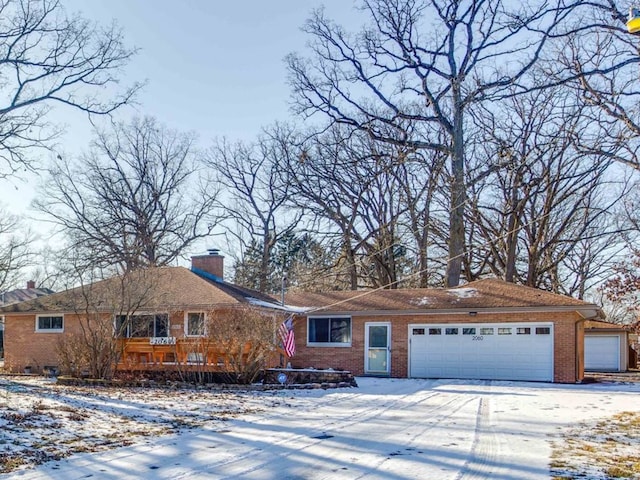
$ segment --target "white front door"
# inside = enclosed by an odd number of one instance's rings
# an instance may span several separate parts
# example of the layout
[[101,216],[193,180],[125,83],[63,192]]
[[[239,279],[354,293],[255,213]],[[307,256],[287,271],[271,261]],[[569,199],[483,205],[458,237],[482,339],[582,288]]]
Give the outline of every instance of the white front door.
[[388,375],[390,372],[390,340],[391,326],[389,322],[371,322],[365,324],[365,374],[372,374]]

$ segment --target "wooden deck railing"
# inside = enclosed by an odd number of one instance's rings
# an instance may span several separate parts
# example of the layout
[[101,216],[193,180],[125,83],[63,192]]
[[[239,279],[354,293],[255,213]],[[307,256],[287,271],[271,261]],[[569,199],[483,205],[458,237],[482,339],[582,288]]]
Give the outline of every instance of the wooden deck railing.
[[[202,369],[208,371],[229,371],[231,362],[237,361],[239,352],[232,353],[222,350],[206,338],[176,338],[170,337],[161,339],[139,338],[132,338],[120,339],[122,355],[117,369],[156,369],[161,367],[168,368],[184,367],[190,369]],[[264,367],[271,367],[278,366],[280,356],[277,351]],[[251,344],[244,344],[241,360],[246,361],[251,349]]]

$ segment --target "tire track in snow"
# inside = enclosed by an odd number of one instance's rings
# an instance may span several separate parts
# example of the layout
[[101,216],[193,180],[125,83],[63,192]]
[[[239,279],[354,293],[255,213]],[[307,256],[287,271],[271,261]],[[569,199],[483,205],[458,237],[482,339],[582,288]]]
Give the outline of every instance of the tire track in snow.
[[[340,430],[356,424],[365,422],[370,419],[378,417],[400,404],[406,404],[402,409],[410,408],[442,394],[428,390],[416,390],[412,388],[400,396],[387,401],[381,405],[374,402],[367,401],[366,395],[357,394],[358,397],[362,396],[365,401],[362,405],[363,409],[347,416],[325,423],[320,424],[321,420],[316,421],[317,425],[310,424],[306,430],[316,430],[320,433],[331,432],[331,427],[338,425]],[[174,477],[174,479],[186,478],[200,473],[216,474],[212,469],[227,467],[237,464],[241,464],[246,460],[252,458],[265,450],[258,447],[253,447],[244,453],[229,459],[214,462],[200,466],[198,470],[187,472],[182,475]],[[302,441],[303,445],[288,453],[278,454],[281,458],[286,458],[293,454],[298,454],[325,441],[321,439],[316,439],[306,433],[285,437],[270,443],[270,447]],[[247,474],[264,468],[271,461],[262,461],[248,468],[228,474],[224,474],[219,478],[244,478]],[[330,403],[331,407],[341,403],[352,405],[353,397],[346,396]],[[290,414],[285,413],[277,416],[272,416],[270,419],[290,417]],[[426,396],[420,395],[417,399],[407,402],[408,398],[425,392]],[[375,397],[389,399],[389,394]],[[431,388],[431,384],[427,384],[425,388]],[[262,422],[256,422],[257,426]]]
[[[433,392],[423,398],[420,398],[410,402],[402,402],[408,397],[420,392],[415,391],[386,405],[383,410],[376,408],[367,410],[350,416],[348,422],[338,420],[332,423],[340,423],[341,429],[349,426],[365,422],[370,419],[380,417],[386,412],[396,407],[398,403],[404,404],[398,410],[406,410],[439,396],[445,395],[440,392]],[[432,415],[453,406],[453,408],[440,418],[425,428],[421,430],[421,434],[432,429],[436,428],[475,399],[465,399],[456,397],[429,409],[429,411]],[[266,467],[269,462],[261,462],[241,471],[222,477],[226,479],[240,478],[244,478],[249,474],[258,471]],[[295,454],[299,454],[304,451],[322,443],[325,440],[316,440],[304,434],[302,438],[315,441],[307,441],[306,445],[297,448],[293,452],[280,455],[283,459]],[[377,468],[390,459],[386,455],[380,462],[376,463],[374,468]],[[415,425],[396,430],[400,433],[415,427]],[[357,479],[368,476],[370,473],[368,472],[352,478]],[[336,473],[330,473],[328,478],[332,478]],[[409,443],[404,443],[402,447],[406,447]],[[372,465],[368,464],[366,467],[370,469]],[[413,436],[411,440],[415,440],[417,436]],[[284,442],[292,440],[289,439]]]
[[[410,440],[402,445],[405,450],[426,433],[437,428],[442,424],[448,421],[450,421],[451,417],[466,407],[470,403],[475,401],[475,398],[465,399],[457,397],[439,405],[428,411],[432,415],[437,414],[446,407],[453,405],[453,409],[444,413],[447,413],[441,416],[431,423],[414,434],[412,436]],[[386,457],[375,464],[375,468],[377,469],[392,459],[390,457]],[[415,426],[410,426],[397,430],[399,433],[416,428]],[[368,473],[364,473],[354,478],[354,480],[357,480],[368,476]]]
[[493,478],[494,469],[496,464],[498,445],[497,439],[490,422],[490,403],[488,397],[481,397],[479,403],[474,438],[469,458],[465,463],[462,469],[455,480],[489,480]]

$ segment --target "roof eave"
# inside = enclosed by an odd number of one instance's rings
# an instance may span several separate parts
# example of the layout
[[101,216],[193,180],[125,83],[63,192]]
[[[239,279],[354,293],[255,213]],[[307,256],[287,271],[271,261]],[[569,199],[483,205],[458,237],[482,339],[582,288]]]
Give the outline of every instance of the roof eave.
[[457,315],[464,314],[468,315],[474,313],[478,315],[498,313],[517,313],[564,312],[576,312],[584,319],[603,318],[598,315],[604,315],[601,309],[597,305],[589,304],[583,305],[551,306],[530,306],[508,307],[479,307],[424,309],[390,310],[325,310],[321,309],[315,310],[316,307],[308,307],[309,312],[306,315],[315,315],[319,316],[326,315],[374,316],[392,315],[396,316],[413,315]]

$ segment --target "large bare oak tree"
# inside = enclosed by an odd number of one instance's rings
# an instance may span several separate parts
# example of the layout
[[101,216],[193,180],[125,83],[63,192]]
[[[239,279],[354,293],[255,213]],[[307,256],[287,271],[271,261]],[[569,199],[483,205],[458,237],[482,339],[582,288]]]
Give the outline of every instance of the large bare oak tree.
[[[529,90],[525,76],[538,62],[549,44],[569,33],[578,35],[593,23],[590,19],[576,29],[572,23],[573,17],[596,7],[578,2],[518,2],[471,0],[462,1],[440,0],[364,0],[360,3],[369,23],[359,32],[353,35],[328,18],[321,9],[315,12],[304,28],[310,38],[312,51],[310,59],[293,53],[287,58],[297,111],[307,116],[321,114],[331,123],[342,123],[364,130],[375,139],[400,145],[407,148],[433,150],[447,154],[449,161],[449,189],[448,262],[445,281],[449,287],[459,283],[466,252],[464,214],[466,201],[466,175],[467,113],[474,104],[496,100],[513,93],[504,90],[517,83],[522,91]],[[434,141],[433,130],[441,132],[442,140]],[[560,75],[553,81],[560,82],[568,80]]]
[[210,234],[216,220],[211,217],[217,193],[204,174],[201,156],[195,148],[193,135],[180,133],[160,125],[150,117],[125,124],[117,124],[109,131],[99,133],[90,151],[76,161],[59,158],[55,165],[49,169],[49,176],[43,186],[41,195],[33,204],[68,235],[70,246],[75,252],[83,252],[87,262],[96,266],[117,266],[122,270],[151,266],[164,266],[176,260],[193,242]]
[[9,176],[22,169],[36,167],[36,150],[49,147],[61,130],[48,120],[48,114],[55,105],[67,106],[91,114],[104,115],[131,101],[140,84],[123,89],[117,85],[119,72],[136,51],[124,45],[120,29],[114,24],[106,27],[98,26],[79,16],[68,16],[58,0],[0,0],[0,104],[0,178]]

